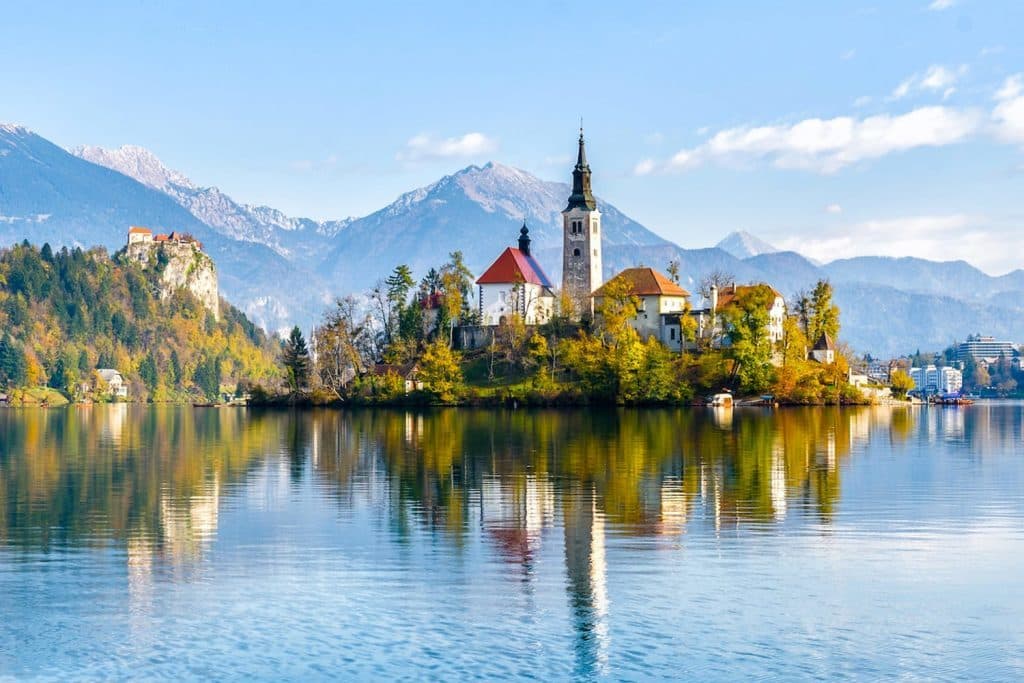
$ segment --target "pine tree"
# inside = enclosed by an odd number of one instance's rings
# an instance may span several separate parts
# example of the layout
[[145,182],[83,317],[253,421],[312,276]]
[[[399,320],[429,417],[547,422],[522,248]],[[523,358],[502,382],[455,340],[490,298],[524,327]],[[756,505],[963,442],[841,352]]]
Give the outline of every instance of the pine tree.
[[310,360],[307,346],[299,327],[295,326],[292,330],[283,350],[283,360],[290,389],[293,393],[297,393],[305,388],[308,384],[310,369]]

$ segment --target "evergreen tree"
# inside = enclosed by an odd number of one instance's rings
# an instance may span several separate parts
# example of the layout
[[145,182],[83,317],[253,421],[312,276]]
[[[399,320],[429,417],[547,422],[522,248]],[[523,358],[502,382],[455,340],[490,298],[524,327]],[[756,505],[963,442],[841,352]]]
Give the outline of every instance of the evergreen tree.
[[59,390],[64,390],[68,384],[68,380],[64,361],[62,358],[58,358],[55,363],[47,384],[51,388]]
[[156,389],[159,379],[157,364],[151,351],[144,357],[139,366],[139,375],[149,391],[152,392]]
[[308,384],[310,369],[310,360],[307,346],[299,326],[294,326],[283,350],[283,360],[289,386],[293,394],[305,389]]

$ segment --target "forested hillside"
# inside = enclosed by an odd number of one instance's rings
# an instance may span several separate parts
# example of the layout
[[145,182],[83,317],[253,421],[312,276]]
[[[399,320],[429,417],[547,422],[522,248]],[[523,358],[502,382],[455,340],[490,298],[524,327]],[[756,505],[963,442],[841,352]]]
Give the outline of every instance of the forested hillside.
[[47,385],[72,398],[102,397],[105,389],[95,370],[105,367],[119,371],[129,384],[131,400],[183,400],[198,396],[215,397],[222,386],[234,388],[238,382],[274,382],[276,344],[234,307],[222,300],[219,322],[184,288],[161,302],[158,292],[159,268],[146,270],[119,254],[109,256],[103,248],[52,251],[48,244],[39,249],[26,243],[0,251],[0,387],[27,387]]

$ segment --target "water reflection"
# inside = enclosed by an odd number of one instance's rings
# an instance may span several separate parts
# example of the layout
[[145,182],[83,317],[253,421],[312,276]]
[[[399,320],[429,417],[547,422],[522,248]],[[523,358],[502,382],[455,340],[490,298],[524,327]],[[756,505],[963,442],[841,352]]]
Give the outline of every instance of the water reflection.
[[564,602],[572,628],[573,674],[580,677],[608,674],[616,609],[608,581],[616,540],[683,548],[695,538],[719,540],[745,530],[761,534],[803,528],[825,534],[840,517],[847,464],[867,452],[872,441],[896,447],[909,441],[950,445],[968,462],[1017,449],[1024,430],[1021,409],[980,404],[967,409],[862,409],[591,411],[263,411],[117,406],[0,412],[0,561],[66,549],[122,551],[132,613],[147,613],[157,580],[189,583],[202,576],[229,501],[244,497],[253,509],[287,505],[291,497],[314,495],[342,514],[369,509],[380,532],[399,545],[423,535],[457,558],[475,541],[531,600],[541,559],[557,557],[564,575]]
[[795,510],[828,522],[840,499],[844,462],[873,438],[900,444],[911,437],[969,443],[973,458],[1014,447],[1022,433],[1020,412],[985,408],[938,410],[874,408],[839,410],[730,411],[729,417],[711,411],[503,412],[442,410],[428,413],[376,411],[274,412],[146,408],[122,405],[45,411],[2,411],[0,424],[0,538],[5,546],[47,548],[56,545],[90,545],[109,539],[158,552],[177,564],[200,555],[215,533],[223,491],[246,481],[268,458],[281,457],[293,487],[308,476],[341,507],[351,505],[357,487],[362,494],[371,480],[381,483],[375,494],[386,500],[389,524],[399,531],[415,526],[441,534],[452,544],[461,544],[476,519],[498,552],[511,562],[526,566],[558,514],[567,528],[567,540],[594,536],[595,520],[603,516],[621,532],[638,535],[681,535],[696,523],[713,527],[781,523]]

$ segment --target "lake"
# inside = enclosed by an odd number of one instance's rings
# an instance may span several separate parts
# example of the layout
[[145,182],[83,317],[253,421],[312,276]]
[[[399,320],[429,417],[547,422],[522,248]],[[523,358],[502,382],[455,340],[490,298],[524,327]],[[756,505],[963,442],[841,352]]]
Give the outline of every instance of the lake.
[[117,405],[0,412],[0,674],[15,677],[285,679],[750,679],[1024,678],[1024,403],[981,402],[969,407],[539,411],[436,410],[280,411]]

